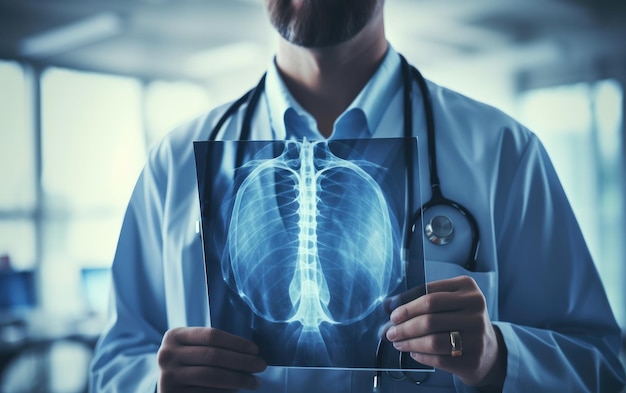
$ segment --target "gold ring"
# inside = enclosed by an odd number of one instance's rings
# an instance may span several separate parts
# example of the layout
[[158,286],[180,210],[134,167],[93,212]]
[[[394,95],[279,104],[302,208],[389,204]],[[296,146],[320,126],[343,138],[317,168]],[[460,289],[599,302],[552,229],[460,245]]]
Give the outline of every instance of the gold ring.
[[459,331],[451,331],[450,334],[450,340],[452,348],[451,351],[451,356],[453,357],[457,357],[462,355],[462,342],[461,335]]

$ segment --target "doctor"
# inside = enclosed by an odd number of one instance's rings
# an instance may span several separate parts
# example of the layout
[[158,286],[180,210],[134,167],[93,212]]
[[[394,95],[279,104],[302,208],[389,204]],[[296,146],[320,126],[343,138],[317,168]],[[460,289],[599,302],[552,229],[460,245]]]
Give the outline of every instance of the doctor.
[[[463,203],[477,219],[481,240],[475,271],[466,270],[461,255],[426,262],[429,294],[395,308],[391,316],[393,327],[385,334],[395,347],[421,362],[437,369],[422,385],[383,376],[379,388],[381,392],[618,392],[624,384],[624,372],[618,360],[620,332],[577,224],[547,154],[532,133],[499,111],[428,82],[434,108],[441,186],[449,198]],[[372,392],[372,372],[293,370],[267,367],[254,343],[210,327],[201,241],[193,225],[200,218],[192,140],[206,140],[227,106],[222,106],[174,131],[152,150],[129,203],[113,265],[113,291],[110,321],[97,347],[91,370],[90,392],[226,392],[257,389],[262,392]],[[402,80],[399,54],[386,42],[383,20],[383,0],[266,0],[270,20],[280,34],[278,53],[268,69],[265,86],[252,122],[252,139],[402,137]],[[420,140],[426,140],[425,116],[419,91],[413,82],[413,129]],[[225,122],[218,139],[238,139],[245,104]],[[428,167],[426,143],[419,144],[420,166]],[[421,189],[430,190],[428,173],[422,173]]]

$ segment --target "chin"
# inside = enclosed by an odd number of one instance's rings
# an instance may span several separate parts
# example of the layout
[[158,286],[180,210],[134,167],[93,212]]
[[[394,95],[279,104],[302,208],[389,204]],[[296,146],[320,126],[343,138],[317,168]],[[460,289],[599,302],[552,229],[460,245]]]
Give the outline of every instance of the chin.
[[298,46],[315,49],[320,49],[335,46],[349,40],[359,33],[373,18],[383,0],[266,0],[270,21],[282,37],[289,42]]

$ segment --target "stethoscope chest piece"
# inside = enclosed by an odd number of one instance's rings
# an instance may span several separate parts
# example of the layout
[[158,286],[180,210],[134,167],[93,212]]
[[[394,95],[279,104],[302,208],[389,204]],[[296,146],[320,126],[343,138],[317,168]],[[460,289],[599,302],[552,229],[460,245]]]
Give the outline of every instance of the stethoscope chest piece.
[[426,225],[424,231],[427,238],[434,244],[441,245],[445,245],[449,243],[453,240],[454,236],[454,226],[452,221],[449,217],[441,215],[433,216],[430,221]]

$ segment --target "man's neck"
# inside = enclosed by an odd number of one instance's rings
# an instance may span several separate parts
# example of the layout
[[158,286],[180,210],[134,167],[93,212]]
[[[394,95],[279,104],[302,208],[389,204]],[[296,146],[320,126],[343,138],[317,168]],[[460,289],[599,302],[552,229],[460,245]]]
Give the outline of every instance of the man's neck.
[[331,135],[335,120],[349,106],[369,80],[383,60],[388,44],[385,37],[381,12],[360,32],[350,40],[336,46],[318,49],[303,48],[292,44],[281,38],[275,62],[287,87],[296,100],[316,119],[319,131],[327,138]]

